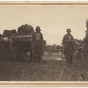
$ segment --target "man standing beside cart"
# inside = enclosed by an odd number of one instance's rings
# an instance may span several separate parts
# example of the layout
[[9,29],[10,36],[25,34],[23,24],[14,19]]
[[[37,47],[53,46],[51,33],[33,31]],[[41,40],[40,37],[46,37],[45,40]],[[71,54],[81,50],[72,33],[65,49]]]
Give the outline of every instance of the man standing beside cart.
[[41,32],[40,33],[41,30],[39,26],[37,26],[35,30],[36,30],[36,31],[33,36],[33,41],[34,53],[34,59],[37,59],[37,62],[40,63],[41,59],[42,52],[43,44],[43,36]]
[[74,48],[73,44],[74,40],[73,36],[70,34],[71,30],[72,29],[67,29],[67,33],[63,38],[62,44],[64,48],[64,54],[66,57],[67,64],[68,63],[72,63],[73,56]]

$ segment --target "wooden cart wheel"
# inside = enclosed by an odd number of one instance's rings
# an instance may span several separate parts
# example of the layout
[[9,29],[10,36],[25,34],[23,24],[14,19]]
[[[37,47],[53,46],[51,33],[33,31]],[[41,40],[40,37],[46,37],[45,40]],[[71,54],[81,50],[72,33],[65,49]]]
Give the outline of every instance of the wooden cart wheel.
[[19,51],[19,59],[24,61],[28,61],[30,57],[28,54],[30,53],[27,52]]
[[19,57],[19,54],[17,49],[14,45],[12,48],[12,60],[14,61],[18,61]]
[[10,59],[10,53],[8,49],[7,51],[4,47],[3,52],[3,58],[8,59]]
[[23,60],[23,51],[19,51],[19,59],[22,60]]
[[19,58],[20,60],[32,62],[32,52],[30,51],[26,52],[20,51],[19,54]]
[[3,45],[1,46],[0,47],[0,54],[2,59],[6,60],[10,59],[10,55],[9,48],[8,48]]
[[27,61],[30,60],[30,52],[24,52],[23,55],[23,60]]

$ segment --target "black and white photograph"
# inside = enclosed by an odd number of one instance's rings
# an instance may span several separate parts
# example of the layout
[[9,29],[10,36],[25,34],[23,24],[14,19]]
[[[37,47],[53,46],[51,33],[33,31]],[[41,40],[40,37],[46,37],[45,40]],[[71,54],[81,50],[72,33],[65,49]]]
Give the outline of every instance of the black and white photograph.
[[15,81],[36,82],[49,82],[47,81],[54,82],[65,82],[63,81],[70,82],[74,82],[72,81],[79,82],[87,82],[88,80],[88,4],[83,5],[79,4],[67,4],[69,5],[63,4],[48,4],[38,4],[38,3],[34,5],[33,4],[29,5],[0,5],[0,81],[12,81],[17,82]]

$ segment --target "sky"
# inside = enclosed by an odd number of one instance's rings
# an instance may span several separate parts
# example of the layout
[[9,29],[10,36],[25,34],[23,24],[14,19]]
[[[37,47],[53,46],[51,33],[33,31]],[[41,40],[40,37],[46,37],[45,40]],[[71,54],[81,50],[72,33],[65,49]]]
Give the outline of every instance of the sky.
[[83,39],[85,36],[85,30],[87,30],[86,25],[86,21],[88,18],[88,6],[84,5],[41,5],[43,6],[39,5],[31,5],[27,6],[0,6],[0,33],[2,34],[5,29],[12,30],[12,29],[16,29],[17,30],[19,26],[23,25],[24,24],[28,24],[33,26],[33,27],[35,31],[36,26],[40,26],[42,34],[43,34],[44,40],[48,41],[47,42],[47,44],[52,44],[50,45],[54,44],[61,45],[63,37],[66,33],[66,29],[69,28],[70,28],[72,32],[70,33],[72,34],[74,38],[79,39]]

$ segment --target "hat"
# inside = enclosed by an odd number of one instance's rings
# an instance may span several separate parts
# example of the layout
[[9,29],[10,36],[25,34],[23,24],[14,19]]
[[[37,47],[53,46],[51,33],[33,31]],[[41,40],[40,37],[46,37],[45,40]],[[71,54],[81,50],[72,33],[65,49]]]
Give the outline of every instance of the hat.
[[36,30],[41,31],[40,26],[36,26],[36,29],[34,30],[38,31]]
[[71,32],[71,29],[67,29],[67,32]]

